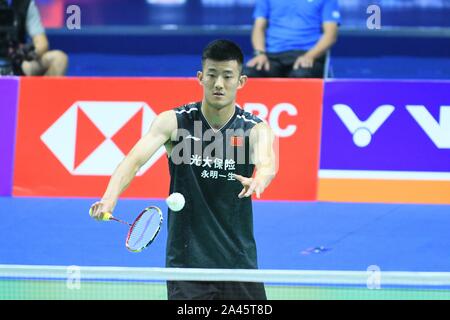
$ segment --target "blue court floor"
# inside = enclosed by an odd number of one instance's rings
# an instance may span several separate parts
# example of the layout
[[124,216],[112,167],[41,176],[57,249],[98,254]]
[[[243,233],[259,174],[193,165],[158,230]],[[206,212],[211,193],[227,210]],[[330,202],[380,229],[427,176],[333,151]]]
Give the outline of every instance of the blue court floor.
[[[306,202],[280,202],[254,201],[255,234],[258,247],[259,267],[263,269],[351,270],[364,271],[371,265],[376,265],[383,271],[450,271],[450,206],[432,205],[370,204]],[[167,224],[163,225],[162,231],[151,247],[139,254],[129,253],[124,246],[127,228],[120,224],[112,222],[95,222],[88,215],[89,206],[97,199],[3,198],[0,202],[0,264],[60,265],[162,267],[164,263]],[[114,213],[119,217],[132,220],[134,214],[150,204],[159,205],[165,212],[167,208],[162,200],[121,200]],[[307,249],[323,246],[326,250],[317,253],[308,253]]]

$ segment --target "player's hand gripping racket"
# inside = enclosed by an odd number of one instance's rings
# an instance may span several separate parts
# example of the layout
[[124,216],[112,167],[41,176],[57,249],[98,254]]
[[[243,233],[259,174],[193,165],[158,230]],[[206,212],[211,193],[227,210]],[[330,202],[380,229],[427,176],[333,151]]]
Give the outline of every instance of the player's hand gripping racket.
[[[143,210],[134,221],[132,224],[116,218],[110,212],[103,213],[102,220],[107,221],[112,220],[129,226],[129,229],[126,240],[126,248],[132,252],[140,252],[151,244],[159,233],[163,220],[162,212],[157,206],[150,206]],[[90,215],[92,215],[92,207],[90,210]]]

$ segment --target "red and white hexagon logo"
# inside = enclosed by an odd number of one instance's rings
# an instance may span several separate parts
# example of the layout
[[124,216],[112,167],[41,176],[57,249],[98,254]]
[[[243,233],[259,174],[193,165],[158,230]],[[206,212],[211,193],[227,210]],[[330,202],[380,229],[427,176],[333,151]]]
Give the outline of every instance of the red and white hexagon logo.
[[[41,136],[41,140],[68,171],[73,175],[106,176],[111,175],[117,166],[140,138],[147,132],[156,114],[145,102],[84,101],[77,101],[49,128]],[[162,146],[154,155],[141,169],[137,175],[141,175],[155,163],[166,152]]]

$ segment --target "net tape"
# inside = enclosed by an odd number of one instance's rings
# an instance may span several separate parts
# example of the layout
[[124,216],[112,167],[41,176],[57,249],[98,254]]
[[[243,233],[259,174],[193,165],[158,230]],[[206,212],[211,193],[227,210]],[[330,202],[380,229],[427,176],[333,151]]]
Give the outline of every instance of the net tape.
[[[125,267],[49,266],[13,265],[0,265],[0,278],[41,279],[66,279],[70,269],[76,268],[80,275],[82,281],[97,281],[106,280],[129,281],[181,280],[188,281],[238,281],[295,284],[352,285],[366,285],[371,272],[365,271],[340,271],[318,270],[272,270],[262,269],[258,270],[240,269],[210,269],[188,268],[149,268]],[[411,272],[383,271],[379,274],[382,285],[421,286],[441,286],[450,287],[450,272]]]

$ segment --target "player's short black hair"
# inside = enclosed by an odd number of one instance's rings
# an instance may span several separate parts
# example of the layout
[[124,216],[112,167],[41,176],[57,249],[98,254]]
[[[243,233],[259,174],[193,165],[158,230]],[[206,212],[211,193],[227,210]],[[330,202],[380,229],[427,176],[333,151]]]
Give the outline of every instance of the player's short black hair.
[[204,48],[202,56],[202,66],[206,59],[217,61],[229,61],[236,60],[241,70],[244,58],[241,48],[235,43],[229,40],[222,39],[218,39],[211,42]]

